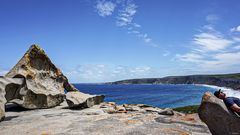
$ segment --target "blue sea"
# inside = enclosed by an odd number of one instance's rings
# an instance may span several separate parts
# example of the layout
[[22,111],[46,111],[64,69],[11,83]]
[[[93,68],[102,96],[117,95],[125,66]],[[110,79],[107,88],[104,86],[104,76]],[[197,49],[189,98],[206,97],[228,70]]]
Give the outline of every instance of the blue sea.
[[105,95],[105,101],[108,102],[115,102],[119,104],[146,104],[162,108],[171,108],[184,106],[191,105],[196,105],[201,103],[201,99],[203,94],[208,91],[214,92],[217,88],[198,85],[141,85],[136,84],[124,85],[118,85],[98,84],[74,84],[74,86],[80,90],[82,92],[92,94],[101,95]]

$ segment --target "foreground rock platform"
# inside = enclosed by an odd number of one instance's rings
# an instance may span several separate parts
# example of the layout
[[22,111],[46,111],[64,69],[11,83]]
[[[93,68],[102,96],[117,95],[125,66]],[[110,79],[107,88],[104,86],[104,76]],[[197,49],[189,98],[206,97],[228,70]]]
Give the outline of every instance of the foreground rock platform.
[[54,108],[48,109],[33,110],[27,111],[18,110],[15,108],[8,108],[6,112],[6,120],[0,123],[0,134],[7,135],[17,134],[20,135],[34,135],[32,134],[41,135],[109,135],[193,135],[206,135],[210,134],[208,129],[206,125],[199,120],[197,114],[190,114],[188,115],[176,112],[174,112],[174,115],[161,115],[157,114],[164,109],[161,109],[145,105],[117,105],[113,102],[107,103],[102,103],[99,105],[94,105],[93,107],[81,110],[74,110],[68,109],[68,105],[65,101],[61,105]]
[[[62,103],[65,99],[65,94],[64,89],[68,92],[75,92],[82,93],[68,82],[67,76],[64,76],[60,69],[57,68],[52,62],[43,49],[36,45],[32,45],[29,49],[20,60],[5,76],[11,78],[23,78],[24,82],[23,87],[19,90],[15,92],[11,90],[6,90],[6,97],[8,102],[13,102],[25,108],[30,109],[36,109],[49,108],[54,107]],[[91,96],[84,98],[95,99]],[[104,96],[99,96],[98,98],[104,99]],[[83,99],[87,102],[88,100]]]
[[215,97],[211,92],[208,92],[203,95],[202,102],[198,110],[199,116],[203,122],[205,122],[209,128],[209,129],[213,135],[240,135],[240,118],[235,114],[227,109],[227,108],[223,101]]

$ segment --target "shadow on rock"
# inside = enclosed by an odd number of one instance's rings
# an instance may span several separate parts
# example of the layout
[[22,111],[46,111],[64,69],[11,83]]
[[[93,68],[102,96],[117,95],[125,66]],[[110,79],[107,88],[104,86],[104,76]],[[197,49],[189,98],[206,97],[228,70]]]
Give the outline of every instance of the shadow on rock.
[[7,116],[9,117],[5,117],[4,121],[9,121],[15,118],[20,117],[18,116]]
[[29,111],[29,109],[27,109],[15,104],[6,104],[5,106],[6,112],[16,112]]

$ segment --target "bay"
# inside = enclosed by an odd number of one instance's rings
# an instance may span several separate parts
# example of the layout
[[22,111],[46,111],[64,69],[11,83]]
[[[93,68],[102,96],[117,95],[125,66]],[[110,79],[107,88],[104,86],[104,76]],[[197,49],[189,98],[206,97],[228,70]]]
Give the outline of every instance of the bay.
[[105,101],[108,102],[115,102],[118,104],[146,104],[162,108],[172,108],[191,105],[196,105],[200,104],[201,100],[203,94],[208,91],[213,92],[217,89],[213,87],[208,87],[201,85],[162,85],[156,84],[151,85],[139,84],[120,85],[98,84],[74,84],[74,86],[80,90],[82,92],[92,94],[101,95],[105,95]]

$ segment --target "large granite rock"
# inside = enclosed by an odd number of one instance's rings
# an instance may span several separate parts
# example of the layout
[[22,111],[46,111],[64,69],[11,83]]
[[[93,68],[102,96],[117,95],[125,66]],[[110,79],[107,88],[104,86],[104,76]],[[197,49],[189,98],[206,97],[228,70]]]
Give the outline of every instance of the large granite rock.
[[63,102],[65,98],[65,94],[64,89],[68,92],[76,91],[80,93],[74,86],[69,83],[67,78],[63,74],[51,61],[45,53],[43,49],[36,45],[32,45],[30,48],[21,59],[5,76],[13,78],[23,78],[25,84],[22,89],[23,90],[18,91],[17,96],[13,95],[11,90],[6,90],[7,97],[6,98],[8,102],[13,102],[18,104],[25,108],[31,109],[55,107],[56,106]]
[[103,103],[104,96],[102,95],[96,96],[98,95],[91,95],[78,92],[74,91],[76,92],[68,92],[66,95],[66,100],[70,108],[83,108],[92,107],[93,105],[100,104],[102,101]]
[[[0,121],[4,119],[5,115],[5,105],[6,101],[5,96],[5,90],[7,90],[13,93],[11,94],[16,97],[18,96],[17,91],[19,91],[23,83],[23,79],[18,79],[14,78],[16,79],[10,78],[0,77]],[[8,96],[7,94],[6,96]]]
[[205,122],[213,135],[239,135],[240,133],[240,129],[239,127],[240,123],[240,119],[237,115],[232,112],[228,110],[223,101],[215,97],[212,93],[208,92],[203,95],[202,102],[198,110],[199,116],[203,122]]

